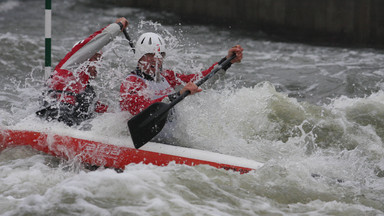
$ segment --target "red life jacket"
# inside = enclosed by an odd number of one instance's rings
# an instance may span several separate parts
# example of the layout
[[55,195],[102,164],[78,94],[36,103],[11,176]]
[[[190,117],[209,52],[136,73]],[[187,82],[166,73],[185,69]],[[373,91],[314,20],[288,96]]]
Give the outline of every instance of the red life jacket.
[[175,87],[183,83],[194,82],[200,78],[205,76],[209,74],[217,63],[216,63],[208,69],[201,72],[201,74],[178,74],[171,70],[166,70],[160,74],[165,79],[160,82],[162,83],[157,83],[154,81],[148,80],[143,77],[139,76],[136,71],[127,76],[126,80],[123,81],[120,88],[120,107],[122,111],[129,111],[133,116],[139,113],[150,105],[156,102],[160,102],[166,97],[173,92]]

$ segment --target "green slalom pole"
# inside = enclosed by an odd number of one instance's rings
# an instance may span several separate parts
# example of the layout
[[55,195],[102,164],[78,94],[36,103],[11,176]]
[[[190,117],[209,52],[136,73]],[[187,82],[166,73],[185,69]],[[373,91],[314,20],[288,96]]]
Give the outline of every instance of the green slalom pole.
[[51,0],[45,0],[45,72],[44,76],[45,80],[50,76],[51,72],[51,23],[52,25],[51,19],[52,15],[51,10]]

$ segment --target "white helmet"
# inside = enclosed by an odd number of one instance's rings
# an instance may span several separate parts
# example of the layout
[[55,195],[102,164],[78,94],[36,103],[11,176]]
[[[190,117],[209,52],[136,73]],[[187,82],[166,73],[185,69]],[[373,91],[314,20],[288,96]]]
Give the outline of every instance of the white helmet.
[[166,52],[164,39],[159,35],[155,33],[149,32],[141,35],[138,39],[136,43],[135,50],[135,56],[136,60],[138,60],[144,55],[148,53],[161,54],[165,53]]

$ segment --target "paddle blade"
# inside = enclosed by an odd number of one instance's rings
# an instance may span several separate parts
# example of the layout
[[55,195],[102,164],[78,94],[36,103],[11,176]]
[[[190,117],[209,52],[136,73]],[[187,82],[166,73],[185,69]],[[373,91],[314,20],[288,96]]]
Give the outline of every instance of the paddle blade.
[[128,127],[136,150],[148,142],[160,132],[164,126],[167,120],[168,112],[170,108],[168,104],[159,102],[151,105],[140,113],[138,114],[128,121]]

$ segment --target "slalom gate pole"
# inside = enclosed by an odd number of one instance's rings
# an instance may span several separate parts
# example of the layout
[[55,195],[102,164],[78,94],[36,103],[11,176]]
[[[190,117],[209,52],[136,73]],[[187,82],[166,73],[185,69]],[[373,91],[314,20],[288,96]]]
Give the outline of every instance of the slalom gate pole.
[[47,80],[51,73],[51,23],[52,25],[51,19],[52,15],[51,10],[51,0],[45,0],[45,70],[44,79]]

